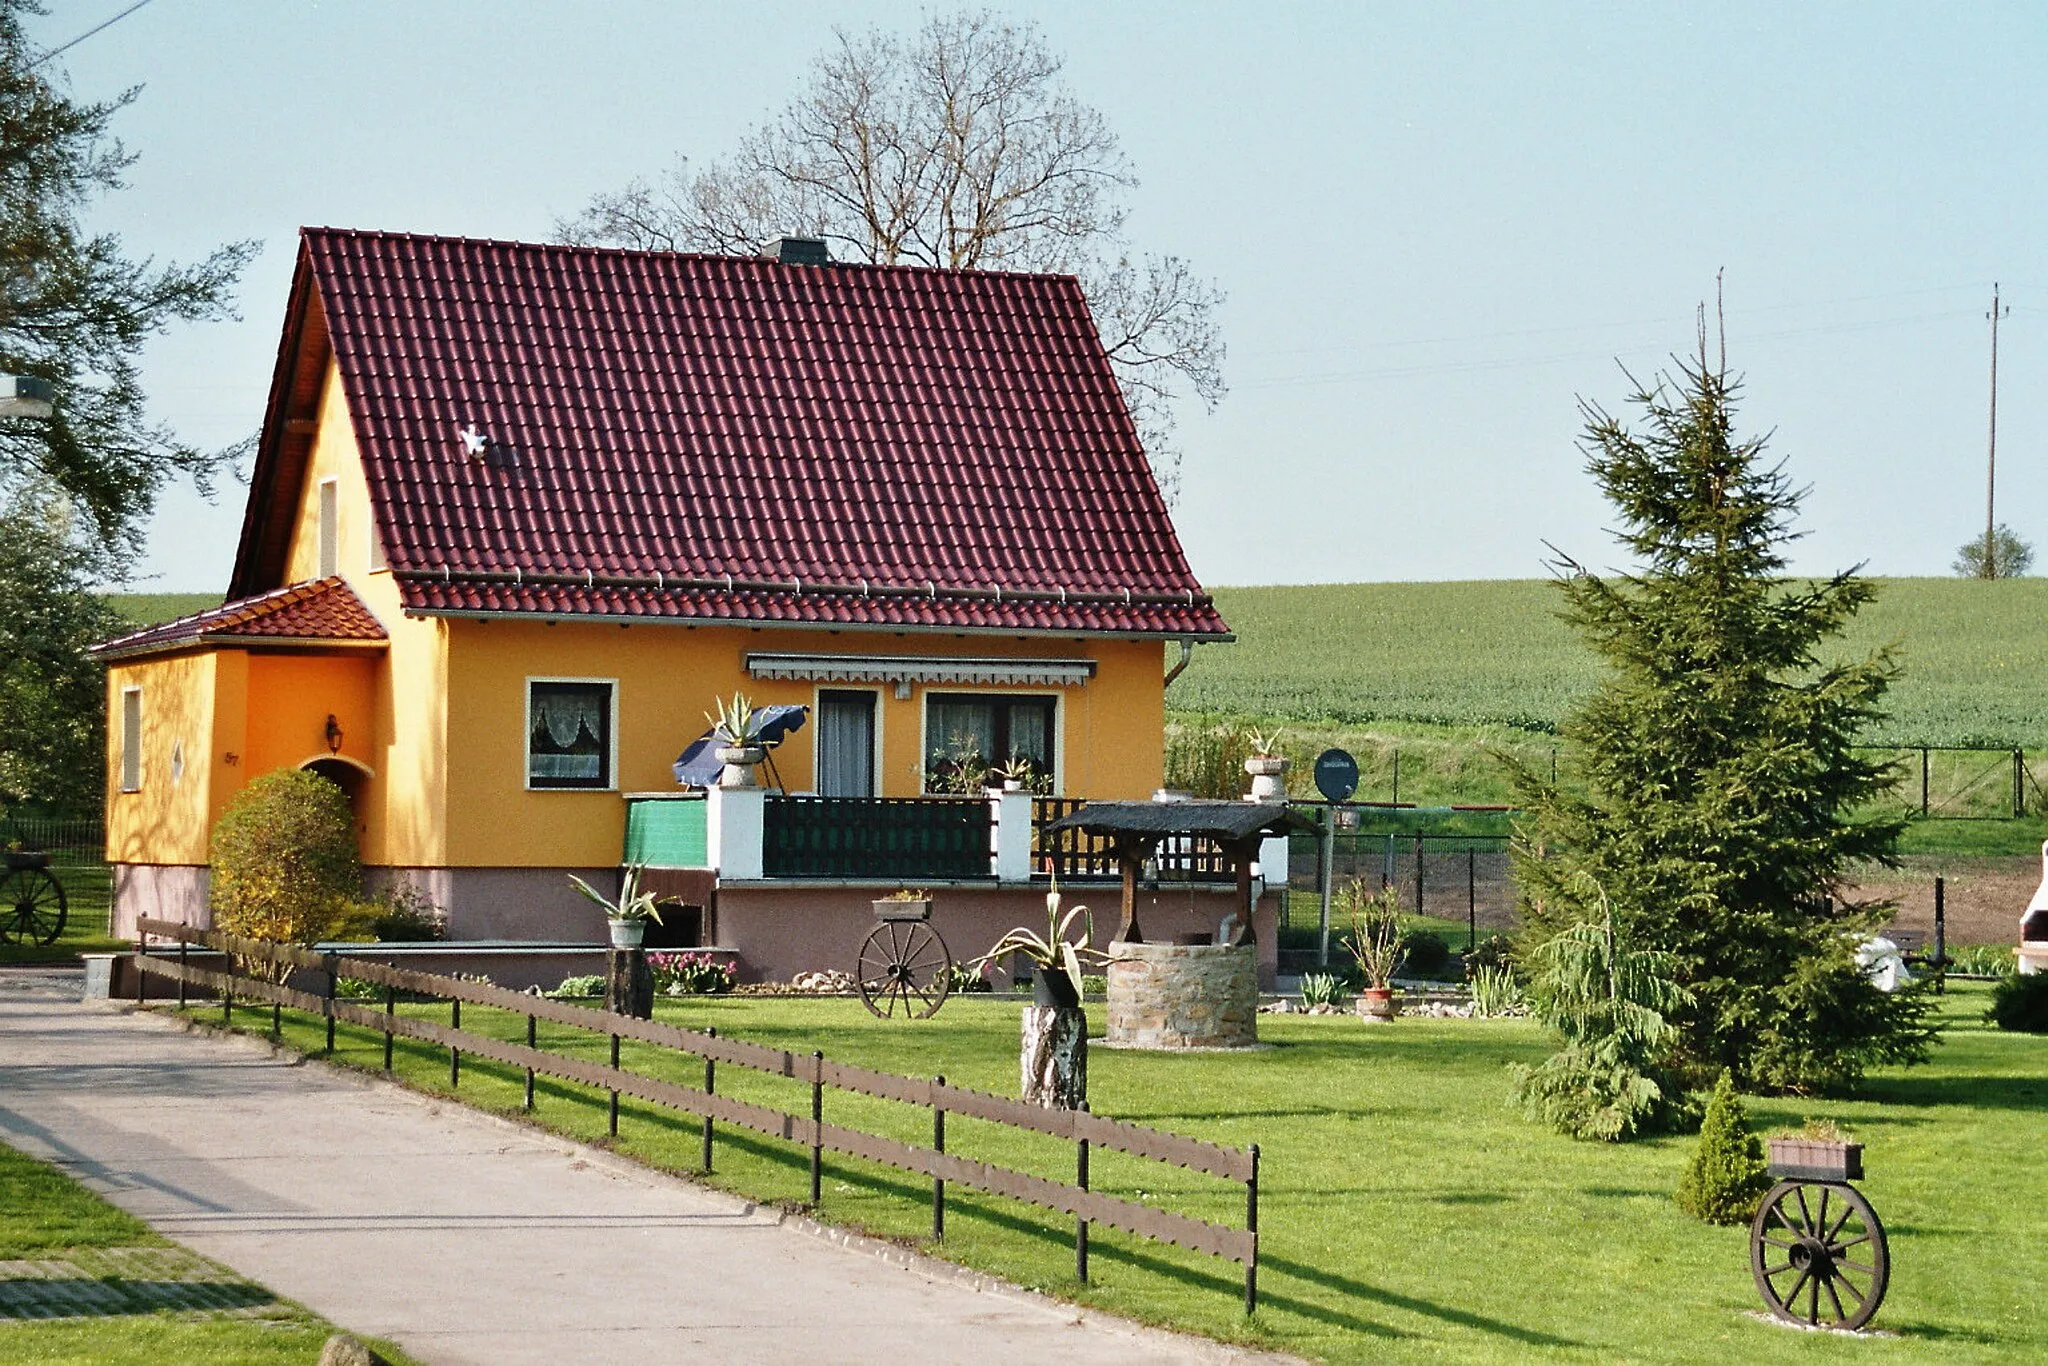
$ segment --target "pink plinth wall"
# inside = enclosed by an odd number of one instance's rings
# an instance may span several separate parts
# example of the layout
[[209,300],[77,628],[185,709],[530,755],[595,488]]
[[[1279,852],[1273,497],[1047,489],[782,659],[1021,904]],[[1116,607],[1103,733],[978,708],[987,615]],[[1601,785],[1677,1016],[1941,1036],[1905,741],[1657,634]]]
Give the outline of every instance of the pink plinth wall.
[[[875,924],[871,901],[893,889],[894,885],[788,887],[766,884],[726,885],[718,890],[715,937],[720,946],[738,950],[744,981],[785,981],[799,971],[832,968],[852,971],[859,942]],[[1044,887],[932,887],[932,921],[957,961],[964,962],[987,950],[1010,928],[1022,925],[1043,935],[1046,924]],[[1213,933],[1235,904],[1229,889],[1189,891],[1184,888],[1139,895],[1137,911],[1141,929],[1149,941],[1170,943],[1183,934]],[[1062,888],[1064,910],[1086,904],[1094,914],[1094,946],[1105,949],[1119,922],[1120,889],[1112,884]],[[1263,897],[1255,917],[1259,978],[1263,989],[1271,989],[1277,966],[1276,928],[1279,892]]]

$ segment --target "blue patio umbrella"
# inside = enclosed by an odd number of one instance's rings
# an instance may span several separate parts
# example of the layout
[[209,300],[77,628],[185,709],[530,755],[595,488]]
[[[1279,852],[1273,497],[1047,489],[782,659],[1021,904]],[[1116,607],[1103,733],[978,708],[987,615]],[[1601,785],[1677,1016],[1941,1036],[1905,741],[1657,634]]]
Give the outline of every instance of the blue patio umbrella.
[[[690,744],[674,763],[673,771],[679,786],[708,788],[716,784],[723,765],[716,757],[716,750],[725,746],[712,729],[706,732]],[[808,706],[796,704],[783,704],[753,708],[750,721],[759,731],[761,744],[773,749],[790,733],[802,726],[807,718]]]

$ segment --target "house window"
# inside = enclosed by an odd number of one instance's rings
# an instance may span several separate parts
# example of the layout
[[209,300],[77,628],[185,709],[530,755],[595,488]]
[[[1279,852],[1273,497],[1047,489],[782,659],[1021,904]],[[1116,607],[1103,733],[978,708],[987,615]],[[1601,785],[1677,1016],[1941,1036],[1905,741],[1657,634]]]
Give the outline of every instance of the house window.
[[1053,741],[1055,699],[1051,697],[927,693],[926,738],[926,790],[931,791],[979,791],[991,768],[1016,759],[1028,760],[1033,770],[1032,789],[1050,790],[1054,771]]
[[614,683],[607,681],[529,681],[527,725],[527,786],[537,789],[609,789],[613,783]]
[[318,519],[317,538],[318,578],[334,577],[338,571],[338,492],[336,480],[330,477],[321,481],[318,487]]
[[122,691],[121,724],[120,786],[122,792],[135,792],[141,789],[142,771],[142,689],[130,686]]

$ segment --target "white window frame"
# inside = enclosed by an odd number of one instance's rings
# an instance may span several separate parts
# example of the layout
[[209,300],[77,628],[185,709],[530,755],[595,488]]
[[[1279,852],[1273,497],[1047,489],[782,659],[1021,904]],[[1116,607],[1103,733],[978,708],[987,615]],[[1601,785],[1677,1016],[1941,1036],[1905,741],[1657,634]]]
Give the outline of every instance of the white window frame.
[[323,579],[334,577],[338,572],[340,560],[339,549],[339,505],[338,478],[330,476],[319,480],[316,501],[316,578]]
[[120,791],[126,793],[141,792],[143,776],[143,688],[137,684],[123,687],[121,695],[121,722]]
[[919,688],[913,699],[918,712],[919,748],[916,763],[916,795],[931,795],[926,787],[926,763],[929,753],[929,709],[931,696],[971,694],[1010,699],[1050,699],[1053,703],[1053,723],[1050,741],[1052,748],[1052,782],[1050,796],[1064,796],[1064,732],[1066,723],[1067,695],[1065,691],[1050,692],[1012,687],[986,686],[928,685]]
[[380,528],[372,511],[366,522],[367,531],[365,568],[368,573],[383,573],[389,571],[388,560]]
[[[810,715],[816,720],[812,738],[813,764],[811,790],[817,791],[819,787],[819,770],[818,739],[822,734],[822,693],[829,690],[838,693],[868,693],[874,697],[871,772],[874,790],[871,796],[878,797],[885,795],[886,777],[883,765],[885,715],[887,696],[883,688],[840,683],[818,683],[814,688]],[[922,768],[920,764],[920,789],[922,785]]]
[[[620,777],[618,762],[620,705],[620,683],[619,678],[535,675],[526,677],[522,684],[522,709],[523,721],[518,756],[522,786],[529,792],[551,794],[587,794],[619,791]],[[610,700],[607,742],[607,784],[603,786],[536,786],[532,781],[529,749],[533,729],[532,684],[557,684],[602,685],[608,687]]]

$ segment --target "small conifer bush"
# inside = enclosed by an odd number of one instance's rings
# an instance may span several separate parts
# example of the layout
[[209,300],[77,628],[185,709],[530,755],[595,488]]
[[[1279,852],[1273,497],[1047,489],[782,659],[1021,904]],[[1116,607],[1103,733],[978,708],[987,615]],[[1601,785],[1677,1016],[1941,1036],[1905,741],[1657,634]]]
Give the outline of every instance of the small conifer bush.
[[1687,1214],[1712,1224],[1742,1224],[1752,1220],[1759,1200],[1770,1184],[1763,1144],[1749,1128],[1746,1110],[1735,1090],[1730,1073],[1724,1070],[1717,1082],[1703,1120],[1700,1141],[1676,1191],[1676,1202]]

